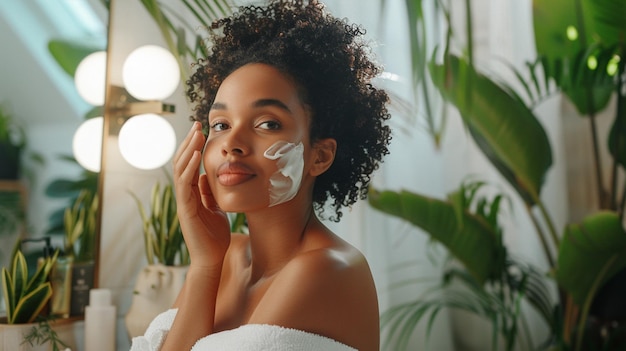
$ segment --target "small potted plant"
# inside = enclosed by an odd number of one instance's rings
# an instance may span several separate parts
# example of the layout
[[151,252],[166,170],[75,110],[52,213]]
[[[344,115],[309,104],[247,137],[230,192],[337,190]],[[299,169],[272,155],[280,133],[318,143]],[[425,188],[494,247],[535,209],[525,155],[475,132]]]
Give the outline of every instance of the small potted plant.
[[49,277],[58,256],[58,251],[51,255],[43,258],[33,275],[29,275],[26,259],[21,249],[17,248],[14,252],[10,268],[3,267],[1,275],[3,295],[6,307],[6,317],[0,321],[0,350],[32,350],[36,343],[43,349],[59,350],[59,346],[68,347],[59,338],[48,322],[49,318],[54,316],[44,316],[44,312],[52,295],[52,288]]
[[176,202],[171,181],[162,187],[158,181],[152,188],[150,205],[147,210],[136,194],[131,193],[137,204],[142,221],[142,230],[144,239],[146,259],[148,264],[140,271],[136,282],[132,304],[125,318],[127,331],[131,337],[142,335],[150,322],[156,315],[167,309],[172,305],[182,286],[189,263],[189,256],[183,238],[176,211]]

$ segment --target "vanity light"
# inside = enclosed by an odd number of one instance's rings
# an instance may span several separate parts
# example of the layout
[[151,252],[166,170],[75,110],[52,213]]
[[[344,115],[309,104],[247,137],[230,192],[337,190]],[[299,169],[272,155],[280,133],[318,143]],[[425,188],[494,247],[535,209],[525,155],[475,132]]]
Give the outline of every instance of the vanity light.
[[178,64],[175,57],[167,50],[159,46],[153,45],[147,45],[138,48],[131,52],[124,62],[122,72],[122,76],[125,87],[128,92],[138,100],[162,100],[172,95],[178,86],[180,81],[180,72]]
[[[110,122],[108,133],[119,134],[118,144],[121,155],[128,163],[137,168],[146,170],[158,168],[167,163],[175,151],[176,141],[175,133],[170,123],[156,114],[173,113],[176,106],[160,102],[175,92],[180,82],[180,71],[176,58],[166,49],[153,45],[146,45],[134,50],[123,63],[122,75],[124,87],[113,85],[109,87],[105,115]],[[75,81],[80,94],[86,101],[94,105],[104,105],[106,65],[106,52],[98,52],[88,56],[80,63],[75,76]],[[100,128],[100,140],[76,135],[74,139],[74,154],[78,162],[87,169],[96,171],[100,169],[102,141],[102,122]],[[94,142],[100,141],[97,160],[78,154],[86,152]],[[102,92],[95,92],[99,87]],[[99,163],[96,168],[93,163]],[[102,75],[102,82],[98,80]],[[100,99],[95,96],[101,94]]]
[[126,161],[136,168],[146,170],[155,169],[160,167],[167,163],[174,153],[176,145],[176,135],[169,122],[159,115],[148,113],[134,116],[125,122],[120,130],[118,144],[122,155]]
[[73,153],[78,163],[88,170],[94,172],[99,172],[101,165],[102,144],[103,126],[103,117],[95,117],[89,119],[82,123],[76,131],[73,138]]
[[90,104],[96,106],[104,105],[105,96],[106,60],[106,51],[97,51],[87,56],[81,61],[77,67],[74,77],[75,84],[78,92],[81,97]]
[[[167,50],[157,45],[147,45],[135,49],[126,59],[123,65],[122,76],[126,92],[139,101],[133,104],[143,104],[143,111],[129,111],[133,117],[125,121],[120,130],[118,144],[122,155],[125,160],[136,168],[148,170],[163,166],[172,156],[175,150],[176,142],[175,133],[170,123],[154,113],[168,112],[169,105],[164,105],[157,102],[172,95],[180,83],[180,70],[175,57]],[[152,108],[146,108],[151,102],[157,104]],[[138,100],[147,101],[143,103]]]

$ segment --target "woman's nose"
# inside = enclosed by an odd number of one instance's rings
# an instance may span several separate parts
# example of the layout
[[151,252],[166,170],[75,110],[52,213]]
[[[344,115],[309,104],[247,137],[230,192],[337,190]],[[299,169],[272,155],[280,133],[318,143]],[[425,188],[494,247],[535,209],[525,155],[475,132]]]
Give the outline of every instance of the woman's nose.
[[233,128],[228,134],[228,135],[224,140],[222,147],[222,154],[224,155],[233,154],[242,156],[247,154],[249,151],[249,147],[246,141],[247,139],[243,132]]

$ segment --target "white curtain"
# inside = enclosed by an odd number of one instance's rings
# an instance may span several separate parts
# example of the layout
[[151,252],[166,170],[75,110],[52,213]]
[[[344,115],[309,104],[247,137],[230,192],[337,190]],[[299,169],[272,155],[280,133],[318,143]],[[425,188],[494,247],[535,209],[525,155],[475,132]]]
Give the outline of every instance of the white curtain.
[[[462,179],[469,175],[475,175],[508,193],[515,200],[516,195],[490,164],[467,135],[458,116],[451,110],[441,147],[436,150],[432,138],[425,132],[423,116],[418,116],[412,121],[395,113],[391,124],[394,131],[390,154],[374,178],[375,188],[396,190],[403,189],[441,198],[458,187]],[[341,223],[331,227],[363,251],[369,260],[378,289],[381,312],[397,304],[415,299],[441,277],[444,254],[429,243],[427,235],[403,222],[380,213],[362,201],[345,215]],[[531,0],[506,1],[496,0],[473,0],[472,4],[476,62],[481,69],[514,84],[515,78],[503,61],[523,70],[524,62],[535,57],[532,24]],[[382,13],[380,1],[344,0],[325,0],[326,4],[335,15],[363,25],[374,44],[376,53],[387,72],[399,75],[400,81],[382,82],[390,91],[405,98],[411,98],[411,81],[406,13],[403,0],[387,0]],[[491,326],[459,313],[440,314],[426,344],[426,321],[419,324],[409,350],[490,350]],[[535,111],[548,132],[553,150],[553,166],[548,175],[543,197],[560,230],[566,218],[566,189],[560,120],[560,100],[558,97],[544,103]],[[538,239],[521,202],[514,201],[507,217],[501,219],[505,232],[505,241],[512,255],[543,270],[548,269]],[[452,0],[450,4],[459,41],[464,37],[464,1]],[[535,345],[545,337],[547,328],[530,309],[525,308]],[[424,114],[422,101],[414,101],[420,112]]]

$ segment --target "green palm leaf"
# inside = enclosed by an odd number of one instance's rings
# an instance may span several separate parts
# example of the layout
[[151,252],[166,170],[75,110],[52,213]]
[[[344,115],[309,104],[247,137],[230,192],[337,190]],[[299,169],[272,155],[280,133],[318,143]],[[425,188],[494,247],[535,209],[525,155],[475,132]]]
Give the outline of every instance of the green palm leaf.
[[613,0],[581,0],[593,34],[593,38],[606,46],[619,45],[623,47],[626,42],[626,2]]
[[49,51],[64,71],[73,77],[80,62],[87,56],[92,53],[103,49],[103,48],[93,45],[93,43],[79,43],[74,40],[70,41],[66,40],[51,40],[48,44]]
[[512,90],[503,87],[477,72],[462,59],[450,55],[443,65],[431,64],[431,70],[434,82],[446,99],[456,106],[469,130],[480,148],[498,170],[518,192],[527,204],[534,205],[538,199],[546,174],[552,163],[551,147],[546,132],[532,112]]
[[[607,74],[597,74],[603,72],[605,67],[599,66],[595,69],[588,68],[588,60],[597,56],[598,30],[606,35],[604,41],[604,48],[616,43],[615,37],[608,39],[620,31],[612,25],[616,20],[617,15],[623,23],[624,13],[619,11],[617,1],[580,0],[580,6],[576,6],[569,0],[533,0],[533,17],[535,38],[537,53],[542,58],[546,75],[554,81],[576,107],[580,115],[594,115],[605,108],[614,89],[614,83],[610,80],[606,80]],[[618,11],[613,13],[607,17],[605,12]]]
[[468,270],[481,284],[498,272],[502,266],[500,261],[504,256],[502,252],[503,248],[497,239],[495,231],[482,219],[466,211],[459,212],[453,204],[406,191],[397,192],[389,191],[378,192],[370,189],[369,201],[372,206],[381,211],[403,219],[424,230],[434,239],[440,242],[458,259],[462,262]]
[[602,211],[586,217],[580,224],[571,224],[567,226],[559,251],[556,273],[556,279],[560,286],[566,290],[577,304],[581,305],[600,287],[617,272],[626,267],[626,233],[623,228],[619,216],[613,212]]

